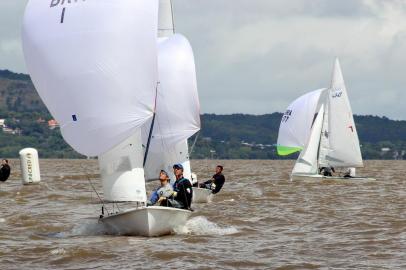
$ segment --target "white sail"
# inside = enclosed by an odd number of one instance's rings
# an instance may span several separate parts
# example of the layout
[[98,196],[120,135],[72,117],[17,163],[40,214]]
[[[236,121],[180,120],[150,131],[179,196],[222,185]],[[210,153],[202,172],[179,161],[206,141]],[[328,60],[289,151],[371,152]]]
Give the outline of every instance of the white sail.
[[315,120],[312,127],[308,142],[302,152],[301,152],[292,172],[292,174],[318,174],[318,161],[317,163],[319,149],[320,137],[323,123],[324,115],[324,105],[321,105],[320,109],[318,112]]
[[315,119],[315,115],[319,108],[320,95],[326,89],[319,89],[306,94],[300,97],[290,104],[282,118],[279,130],[277,145],[278,155],[288,155],[301,150],[306,146],[310,136],[312,126]]
[[[149,151],[154,152],[163,153],[168,151],[175,145],[186,140],[194,134],[200,129],[200,106],[197,89],[196,75],[193,52],[189,43],[183,36],[177,34],[169,38],[160,39],[158,48],[159,52],[159,77],[160,81],[156,104],[156,116]],[[150,123],[143,127],[143,137],[144,145],[146,145],[150,128]]]
[[169,37],[173,35],[174,33],[174,27],[173,14],[172,1],[170,0],[159,0],[159,11],[158,32],[158,36],[161,37]]
[[157,58],[158,0],[108,0],[86,1],[54,1],[30,0],[26,9],[22,36],[25,57],[28,70],[39,94],[51,113],[60,124],[63,137],[76,151],[88,156],[95,156],[107,151],[126,139],[152,117],[158,75]]
[[183,176],[187,179],[191,180],[191,167],[189,157],[187,140],[185,140],[173,146],[172,145],[171,149],[167,149],[170,151],[165,152],[163,156],[164,160],[164,167],[167,171],[168,172],[172,182],[176,181],[176,178],[173,172],[172,166],[177,163],[182,164],[183,168]]
[[146,202],[146,192],[143,163],[143,151],[141,143],[141,133],[138,129],[133,135],[109,151],[98,157],[100,167],[104,198],[109,201],[124,202],[128,201]]
[[163,147],[161,152],[155,152],[151,151],[148,155],[148,159],[145,166],[145,176],[147,181],[157,180],[159,176],[160,170],[165,170],[173,182],[175,178],[173,171],[173,165],[178,163],[183,165],[184,171],[184,177],[191,180],[191,167],[189,157],[188,146],[187,139],[181,142],[171,146]]
[[329,89],[328,89],[324,98],[322,98],[324,102],[324,114],[323,123],[321,131],[320,143],[319,150],[319,159],[318,157],[319,168],[324,167],[326,167],[331,166],[330,165],[326,159],[326,157],[328,154],[330,150],[329,133],[330,135],[329,126],[329,114],[328,97],[330,93]]
[[338,59],[336,59],[333,74],[328,101],[329,113],[329,135],[329,151],[325,158],[329,165],[335,167],[362,167],[363,165],[359,141],[347,92]]

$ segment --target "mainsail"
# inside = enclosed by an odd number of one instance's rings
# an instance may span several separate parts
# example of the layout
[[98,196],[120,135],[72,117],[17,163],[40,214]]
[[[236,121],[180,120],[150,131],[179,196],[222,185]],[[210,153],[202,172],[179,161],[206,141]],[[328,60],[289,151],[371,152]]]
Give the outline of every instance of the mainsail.
[[89,156],[96,156],[105,152],[124,141],[152,117],[158,77],[157,54],[158,0],[108,0],[86,1],[63,1],[58,5],[49,5],[50,1],[38,0],[30,0],[27,6],[23,26],[23,46],[27,67],[38,92],[51,113],[60,124],[63,137],[79,153]]
[[158,44],[159,74],[159,81],[160,79],[156,104],[156,118],[151,141],[150,151],[161,152],[163,148],[177,144],[195,134],[200,128],[200,107],[197,89],[196,75],[194,59],[193,53],[190,45],[186,38],[181,35],[177,34],[169,38],[160,39]]
[[338,59],[336,58],[328,100],[329,113],[329,149],[325,159],[329,165],[335,167],[362,167],[363,165],[359,141],[347,92]]
[[172,1],[170,0],[159,0],[159,11],[158,32],[158,36],[161,37],[168,37],[173,35],[174,33],[174,27],[173,12]]
[[288,155],[302,150],[306,145],[309,139],[313,122],[315,121],[319,107],[319,102],[320,96],[324,89],[319,89],[306,94],[298,98],[290,104],[282,118],[279,131],[277,145],[277,150],[279,155]]
[[[176,163],[182,163],[184,168],[184,176],[190,180],[191,173],[188,149],[187,139],[200,130],[200,106],[197,88],[196,75],[193,51],[187,39],[183,36],[179,34],[174,34],[173,24],[172,7],[170,0],[160,0],[159,17],[159,28],[158,33],[160,37],[158,43],[159,82],[156,111],[156,116],[151,140],[145,168],[146,178],[150,180],[157,178],[161,169],[165,169],[173,180],[172,169],[172,165]],[[143,140],[145,146],[148,140],[149,131],[151,123],[149,122],[143,127]]]

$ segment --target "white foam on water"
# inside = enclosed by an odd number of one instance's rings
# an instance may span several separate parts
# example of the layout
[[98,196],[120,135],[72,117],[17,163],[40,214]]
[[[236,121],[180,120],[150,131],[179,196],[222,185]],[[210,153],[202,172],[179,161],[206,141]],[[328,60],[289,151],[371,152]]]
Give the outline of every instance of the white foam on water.
[[0,218],[0,223],[5,223],[6,221],[6,219],[4,218]]
[[224,202],[234,202],[236,200],[234,199],[228,199],[224,200]]
[[46,235],[49,237],[60,238],[65,238],[79,236],[91,236],[104,235],[106,234],[106,230],[103,224],[98,222],[97,220],[85,220],[85,221],[76,225],[69,231],[61,232]]
[[175,234],[182,234],[205,235],[229,235],[234,234],[239,232],[238,229],[232,226],[227,227],[223,227],[216,224],[210,221],[206,218],[202,216],[198,216],[191,219],[187,221],[186,225],[175,228]]
[[66,250],[62,248],[56,248],[58,249],[54,249],[50,251],[51,255],[64,255],[66,252]]
[[83,223],[77,224],[77,225],[73,227],[71,231],[67,234],[70,236],[87,236],[102,235],[106,234],[106,230],[103,223],[98,222],[98,220],[87,220]]

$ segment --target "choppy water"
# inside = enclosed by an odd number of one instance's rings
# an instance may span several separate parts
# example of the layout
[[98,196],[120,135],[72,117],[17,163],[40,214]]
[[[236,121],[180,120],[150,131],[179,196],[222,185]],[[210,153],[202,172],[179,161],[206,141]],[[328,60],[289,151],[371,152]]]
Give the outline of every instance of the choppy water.
[[[201,269],[406,269],[406,192],[405,187],[406,161],[366,161],[367,169],[358,173],[375,177],[379,181],[367,183],[340,183],[336,182],[314,183],[289,182],[289,175],[293,161],[220,161],[224,165],[227,181],[223,191],[209,204],[195,205],[195,212],[185,228],[181,228],[173,235],[156,238],[104,236],[102,228],[93,217],[99,216],[100,208],[85,175],[90,174],[96,186],[100,190],[96,161],[62,160],[41,160],[43,183],[35,186],[21,186],[17,160],[12,163],[14,171],[11,179],[0,187],[0,269],[156,269],[160,268]],[[212,174],[211,169],[218,161],[194,161],[193,167],[201,179]],[[155,185],[148,184],[149,191]]]

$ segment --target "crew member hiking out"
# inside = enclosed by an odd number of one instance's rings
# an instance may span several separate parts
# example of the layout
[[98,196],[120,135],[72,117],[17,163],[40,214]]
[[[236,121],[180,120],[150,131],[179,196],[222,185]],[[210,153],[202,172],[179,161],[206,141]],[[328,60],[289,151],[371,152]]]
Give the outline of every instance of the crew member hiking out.
[[223,166],[219,165],[216,167],[215,173],[216,172],[211,179],[201,184],[200,183],[200,188],[202,188],[211,189],[213,194],[215,194],[219,192],[222,188],[225,182],[225,178],[222,172],[223,172]]

